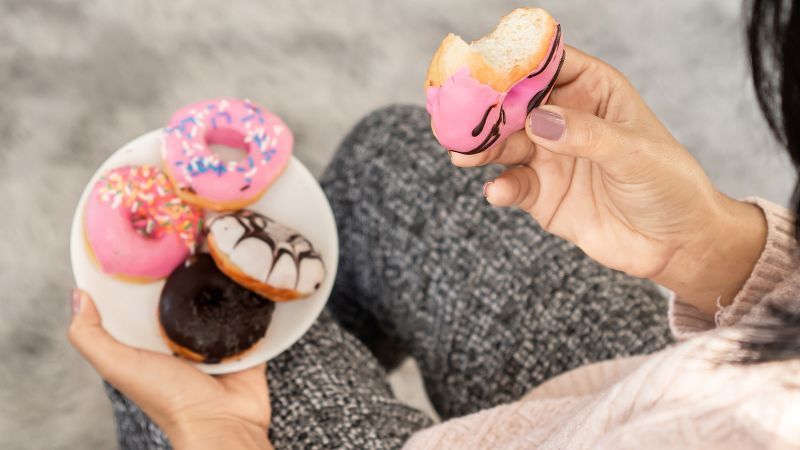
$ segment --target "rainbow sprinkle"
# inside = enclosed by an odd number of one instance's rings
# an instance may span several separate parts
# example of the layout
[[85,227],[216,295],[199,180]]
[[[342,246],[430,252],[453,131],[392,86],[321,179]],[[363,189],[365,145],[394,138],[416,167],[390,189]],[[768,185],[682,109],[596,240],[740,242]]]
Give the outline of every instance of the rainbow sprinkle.
[[98,193],[102,201],[110,204],[113,209],[122,207],[130,210],[134,228],[145,236],[158,238],[172,231],[193,251],[202,225],[202,214],[201,210],[185,203],[176,195],[166,175],[154,166],[143,165],[119,168],[113,170],[101,178]]

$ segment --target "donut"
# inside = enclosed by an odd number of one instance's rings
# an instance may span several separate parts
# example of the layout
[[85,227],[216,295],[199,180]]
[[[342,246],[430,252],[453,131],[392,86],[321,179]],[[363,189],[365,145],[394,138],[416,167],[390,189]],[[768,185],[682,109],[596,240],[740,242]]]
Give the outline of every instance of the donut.
[[129,281],[148,282],[166,277],[193,252],[202,230],[202,212],[196,208],[183,202],[176,194],[165,174],[155,166],[144,165],[119,167],[107,172],[94,184],[86,203],[84,219],[84,232],[91,259],[95,261],[103,272]]
[[[293,135],[287,125],[277,116],[248,100],[228,99],[201,101],[184,107],[173,114],[163,134],[162,145],[162,156],[166,173],[176,186],[178,194],[185,201],[204,208],[218,210],[240,209],[257,200],[282,173],[290,160],[293,144]],[[225,161],[208,147],[211,143],[244,150],[246,154],[240,161]]]
[[267,217],[250,210],[240,210],[235,212],[225,213],[211,219],[207,232],[207,240],[209,251],[220,269],[239,284],[277,302],[287,301],[307,297],[318,289],[325,277],[325,269],[322,259],[307,239],[295,231],[274,221]]
[[177,355],[192,361],[213,364],[240,358],[265,336],[275,307],[274,303],[238,285],[223,274],[216,266],[212,258],[206,253],[200,253],[175,269],[167,279],[161,294],[158,307],[158,319],[162,336],[172,351]]
[[545,10],[534,8],[519,8],[504,17],[491,34],[469,44],[451,32],[442,42],[432,59],[426,79],[426,107],[431,117],[432,130],[441,145],[449,150],[466,154],[477,154],[506,139],[510,134],[523,129],[525,120],[530,111],[547,101],[565,57],[560,25]]

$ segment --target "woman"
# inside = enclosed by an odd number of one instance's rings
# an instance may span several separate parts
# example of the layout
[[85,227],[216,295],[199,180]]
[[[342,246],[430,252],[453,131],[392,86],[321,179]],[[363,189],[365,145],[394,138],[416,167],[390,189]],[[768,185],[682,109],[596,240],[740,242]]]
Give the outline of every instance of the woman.
[[[733,201],[716,191],[697,163],[661,124],[622,75],[598,60],[571,48],[549,105],[531,112],[526,130],[479,155],[451,154],[452,165],[442,162],[424,110],[412,107],[391,107],[369,115],[346,138],[322,181],[338,220],[342,259],[329,309],[297,344],[269,364],[270,392],[263,366],[220,377],[207,376],[175,358],[125,347],[105,333],[91,299],[79,290],[74,293],[70,340],[107,381],[123,448],[175,448],[396,448],[484,447],[617,448],[652,447],[751,448],[800,446],[800,286],[791,213],[762,200]],[[754,0],[748,31],[756,88],[771,127],[800,165],[800,79],[800,8],[778,0]],[[385,370],[407,353],[418,360],[431,401],[445,422],[434,427],[428,417],[396,401],[384,382]],[[669,308],[654,286],[645,277],[675,291]],[[512,209],[489,208],[474,193],[482,187],[488,203]],[[681,343],[671,346],[670,328]],[[499,176],[493,165],[508,166]]]

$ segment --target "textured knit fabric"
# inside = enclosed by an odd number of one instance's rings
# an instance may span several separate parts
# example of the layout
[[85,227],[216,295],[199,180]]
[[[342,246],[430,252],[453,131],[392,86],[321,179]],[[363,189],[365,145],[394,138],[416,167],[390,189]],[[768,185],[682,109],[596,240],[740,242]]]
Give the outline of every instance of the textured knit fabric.
[[[491,208],[481,194],[482,183],[498,173],[495,168],[455,169],[430,132],[429,118],[423,108],[396,105],[368,115],[344,140],[322,181],[336,217],[340,242],[339,271],[328,310],[300,341],[268,364],[273,417],[269,435],[276,448],[399,448],[416,431],[433,424],[424,414],[404,406],[391,396],[380,361],[390,362],[407,353],[418,361],[431,402],[444,420],[517,400],[548,379],[584,364],[630,355],[653,353],[671,342],[667,318],[667,302],[653,284],[607,269],[592,261],[573,245],[542,231],[528,215],[518,210]],[[122,448],[166,448],[167,440],[138,408],[109,386]]]

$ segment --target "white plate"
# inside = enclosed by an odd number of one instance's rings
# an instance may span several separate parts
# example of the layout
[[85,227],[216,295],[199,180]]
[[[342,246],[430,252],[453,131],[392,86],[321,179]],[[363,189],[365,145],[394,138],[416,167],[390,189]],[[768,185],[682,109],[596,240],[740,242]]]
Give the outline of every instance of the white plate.
[[[194,364],[206,373],[219,374],[240,371],[273,358],[291,346],[309,329],[324,307],[333,285],[338,263],[338,237],[333,213],[321,187],[301,162],[293,157],[283,175],[275,181],[262,198],[248,207],[295,229],[308,238],[319,252],[327,270],[326,277],[318,291],[309,298],[285,303],[277,303],[272,320],[265,337],[239,360],[216,364]],[[89,293],[98,307],[104,328],[119,341],[131,346],[167,354],[172,354],[160,335],[157,320],[157,307],[164,280],[146,284],[127,283],[103,273],[88,256],[83,231],[84,205],[92,187],[102,174],[115,167],[145,164],[161,166],[160,149],[160,130],[155,130],[132,141],[110,156],[100,167],[85,188],[75,211],[70,236],[71,263],[77,286]]]

